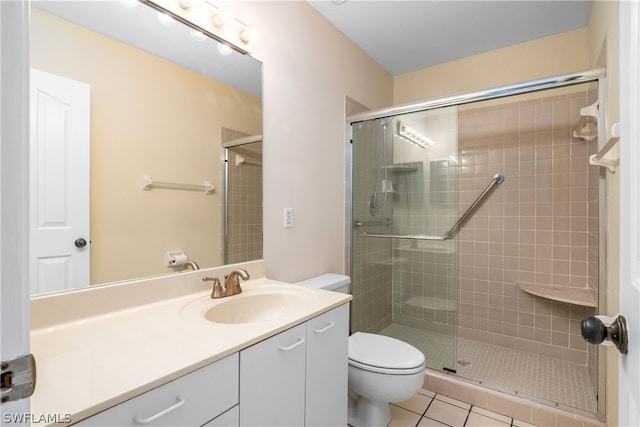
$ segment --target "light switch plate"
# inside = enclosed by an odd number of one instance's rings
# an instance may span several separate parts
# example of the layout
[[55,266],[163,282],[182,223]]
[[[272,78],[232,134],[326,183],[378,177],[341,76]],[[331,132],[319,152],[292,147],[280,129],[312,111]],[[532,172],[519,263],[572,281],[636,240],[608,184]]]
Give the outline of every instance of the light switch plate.
[[292,228],[294,224],[294,213],[293,208],[284,208],[284,228]]

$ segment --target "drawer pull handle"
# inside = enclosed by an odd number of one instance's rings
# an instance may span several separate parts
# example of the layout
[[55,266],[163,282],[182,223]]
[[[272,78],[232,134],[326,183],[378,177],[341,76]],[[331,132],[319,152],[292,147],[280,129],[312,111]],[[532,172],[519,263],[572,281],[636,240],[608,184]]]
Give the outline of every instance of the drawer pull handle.
[[313,332],[318,333],[322,333],[326,331],[335,325],[335,323],[333,322],[329,322],[327,326],[321,329],[313,329]]
[[283,351],[287,351],[291,350],[296,347],[302,344],[305,340],[302,338],[298,338],[298,341],[295,343],[287,347],[280,346],[279,349]]
[[134,417],[134,421],[138,424],[144,425],[148,424],[169,413],[177,409],[182,406],[186,402],[177,395],[176,400],[177,402],[173,405],[158,413],[147,418]]

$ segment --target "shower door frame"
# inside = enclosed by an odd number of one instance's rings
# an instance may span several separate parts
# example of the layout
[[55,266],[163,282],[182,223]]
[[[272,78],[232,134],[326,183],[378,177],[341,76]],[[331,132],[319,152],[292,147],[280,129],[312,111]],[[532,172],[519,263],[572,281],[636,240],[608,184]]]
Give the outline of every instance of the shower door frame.
[[[346,235],[347,247],[345,264],[351,277],[353,277],[352,253],[353,247],[353,215],[351,206],[353,193],[353,125],[364,121],[384,119],[389,117],[447,107],[458,106],[475,102],[501,98],[582,84],[592,82],[598,82],[598,96],[599,106],[606,105],[606,68],[601,67],[534,80],[472,92],[443,97],[358,113],[346,118],[346,169],[347,183],[345,204],[346,208]],[[606,406],[604,356],[604,352],[599,349],[598,360],[598,383],[595,392],[599,397],[597,404],[597,415],[600,419],[604,415]],[[604,238],[599,238],[598,307],[606,307],[606,292],[602,292],[602,288],[606,283],[606,266],[605,257],[606,243]],[[598,150],[607,140],[608,125],[606,108],[598,108],[597,130],[598,136]],[[606,190],[604,180],[600,178],[599,184],[599,236],[606,236],[603,218],[606,218],[606,210],[603,202]]]

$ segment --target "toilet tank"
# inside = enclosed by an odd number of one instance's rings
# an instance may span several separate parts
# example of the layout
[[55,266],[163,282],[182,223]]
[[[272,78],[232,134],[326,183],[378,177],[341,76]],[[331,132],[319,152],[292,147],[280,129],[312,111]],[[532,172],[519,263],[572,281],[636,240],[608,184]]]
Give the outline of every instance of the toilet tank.
[[320,289],[349,294],[349,286],[351,281],[349,276],[332,273],[327,273],[312,277],[302,281],[296,282],[294,284],[311,288]]

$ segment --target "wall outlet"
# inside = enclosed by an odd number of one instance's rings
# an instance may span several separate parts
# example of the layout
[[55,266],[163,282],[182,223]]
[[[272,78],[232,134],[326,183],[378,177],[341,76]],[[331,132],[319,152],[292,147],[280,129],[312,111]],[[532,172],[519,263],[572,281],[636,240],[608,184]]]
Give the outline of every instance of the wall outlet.
[[284,228],[292,228],[294,224],[294,213],[293,208],[284,208]]

